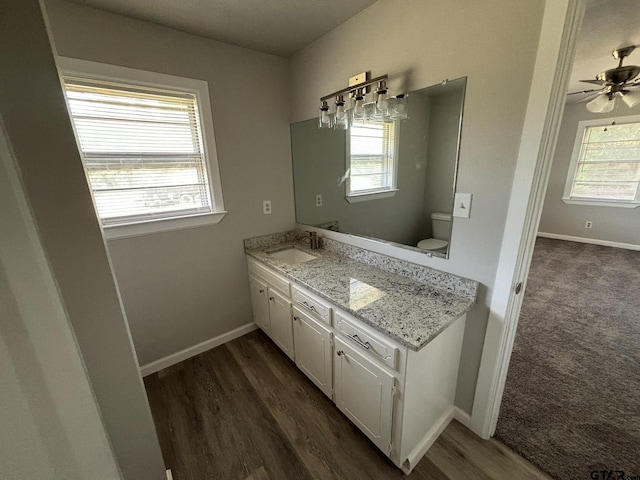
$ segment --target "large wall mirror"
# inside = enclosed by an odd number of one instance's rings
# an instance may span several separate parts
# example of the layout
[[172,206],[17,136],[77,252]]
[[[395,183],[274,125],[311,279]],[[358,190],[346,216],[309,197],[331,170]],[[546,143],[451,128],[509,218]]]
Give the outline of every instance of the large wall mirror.
[[296,219],[298,223],[385,241],[430,255],[448,258],[452,223],[452,217],[466,81],[464,77],[408,93],[407,100],[408,118],[384,123],[364,122],[351,125],[348,130],[319,129],[317,119],[296,123],[291,127]]

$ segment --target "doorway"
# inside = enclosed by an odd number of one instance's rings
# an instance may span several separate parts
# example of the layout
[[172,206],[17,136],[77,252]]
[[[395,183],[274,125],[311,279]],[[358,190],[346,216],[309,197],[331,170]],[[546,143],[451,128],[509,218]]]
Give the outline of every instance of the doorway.
[[[525,294],[507,377],[496,435],[515,450],[557,478],[592,478],[591,471],[625,471],[627,476],[640,474],[640,419],[636,410],[640,400],[640,357],[637,348],[640,337],[640,289],[640,209],[566,204],[562,199],[580,121],[600,119],[606,124],[640,112],[640,107],[629,108],[621,100],[608,112],[590,113],[584,106],[598,91],[572,96],[564,111]],[[640,9],[636,2],[603,0],[588,2],[568,91],[591,90],[591,85],[580,84],[579,80],[593,78],[602,70],[617,66],[609,54],[614,49],[640,43],[636,27],[640,19]],[[640,60],[630,57],[628,64],[639,64]]]

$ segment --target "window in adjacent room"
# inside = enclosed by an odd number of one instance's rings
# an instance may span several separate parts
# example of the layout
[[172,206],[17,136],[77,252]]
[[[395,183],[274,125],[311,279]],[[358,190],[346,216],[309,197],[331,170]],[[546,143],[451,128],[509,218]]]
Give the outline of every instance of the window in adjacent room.
[[630,116],[613,122],[614,118],[579,122],[572,160],[569,170],[563,198],[566,203],[586,204],[601,206],[636,207],[640,204],[640,116]]
[[68,59],[61,61],[68,105],[98,215],[108,237],[118,237],[219,222],[224,214],[213,132],[207,83],[202,81]]
[[392,121],[388,122],[381,122],[365,121],[352,124],[347,134],[347,193],[347,198],[350,202],[393,196],[397,190],[397,123]]

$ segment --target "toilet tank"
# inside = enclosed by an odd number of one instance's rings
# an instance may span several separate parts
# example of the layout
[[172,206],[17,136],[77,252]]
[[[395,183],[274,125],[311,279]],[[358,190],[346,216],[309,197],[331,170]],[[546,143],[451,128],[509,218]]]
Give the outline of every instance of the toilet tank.
[[432,237],[437,239],[444,240],[449,240],[451,224],[451,214],[438,212],[434,212],[431,214],[432,230]]

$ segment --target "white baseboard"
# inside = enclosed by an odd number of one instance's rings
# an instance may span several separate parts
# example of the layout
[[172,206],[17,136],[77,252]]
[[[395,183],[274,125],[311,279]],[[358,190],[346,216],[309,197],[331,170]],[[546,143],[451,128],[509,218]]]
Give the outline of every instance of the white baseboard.
[[258,328],[256,324],[252,322],[238,328],[195,345],[145,365],[140,368],[142,377],[150,375],[170,366],[174,365],[194,356],[221,345],[246,334]]
[[631,250],[640,251],[640,245],[631,244],[618,242],[580,237],[571,236],[551,233],[542,232],[538,232],[537,236],[545,238],[555,239],[590,244],[619,248]]
[[471,419],[471,417],[468,413],[456,406],[454,408],[454,419],[461,423],[463,425],[467,428],[473,431]]
[[415,448],[407,457],[402,464],[401,469],[408,476],[414,468],[441,434],[446,428],[454,417],[454,406],[442,415],[425,435]]

